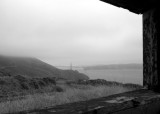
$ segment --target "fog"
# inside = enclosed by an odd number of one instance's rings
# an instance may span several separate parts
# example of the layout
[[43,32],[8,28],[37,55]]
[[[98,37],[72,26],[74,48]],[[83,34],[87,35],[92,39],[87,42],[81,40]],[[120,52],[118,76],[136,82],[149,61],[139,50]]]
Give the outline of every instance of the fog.
[[85,65],[108,64],[131,63],[142,63],[142,16],[132,13],[127,10],[113,6],[98,0],[0,0],[0,55],[5,55],[28,56],[35,57],[50,64],[55,65],[70,65],[71,62],[74,65]]

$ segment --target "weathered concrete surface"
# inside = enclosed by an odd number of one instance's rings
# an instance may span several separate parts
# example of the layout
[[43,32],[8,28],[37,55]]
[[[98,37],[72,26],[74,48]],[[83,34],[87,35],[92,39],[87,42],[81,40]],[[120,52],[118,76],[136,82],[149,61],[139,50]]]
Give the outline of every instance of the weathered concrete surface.
[[130,11],[138,14],[142,14],[146,11],[154,7],[155,7],[156,4],[158,4],[158,0],[100,0],[105,2],[111,4],[115,6],[124,8],[130,10]]
[[158,72],[158,68],[160,65],[158,58],[159,59],[160,59],[158,55],[158,51],[160,50],[160,38],[159,40],[160,34],[159,22],[160,20],[160,11],[158,7],[158,6],[152,9],[151,9],[143,14],[143,61],[144,65],[143,66],[144,68],[143,72],[144,78],[143,80],[144,86],[147,86],[149,90],[150,89],[160,92],[160,76]]
[[16,114],[135,114],[133,113],[139,114],[143,114],[142,112],[144,112],[144,114],[150,114],[150,113],[147,112],[153,112],[152,114],[159,114],[160,110],[160,94],[147,90],[141,89],[143,90],[138,90],[136,91],[119,94],[101,98],[91,100],[87,101],[79,102],[57,106],[46,109],[30,111],[26,112],[21,112]]
[[128,109],[121,111],[113,113],[114,114],[160,114],[160,102],[159,102],[156,101],[152,103],[147,105],[141,106],[134,108]]

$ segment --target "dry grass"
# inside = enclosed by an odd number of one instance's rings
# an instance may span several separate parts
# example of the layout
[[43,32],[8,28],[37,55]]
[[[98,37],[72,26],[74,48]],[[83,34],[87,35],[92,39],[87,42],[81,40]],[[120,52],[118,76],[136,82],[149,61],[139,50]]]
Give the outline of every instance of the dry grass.
[[73,87],[66,86],[61,86],[64,90],[64,92],[56,92],[39,94],[29,95],[25,96],[25,99],[18,99],[20,100],[1,102],[0,105],[0,114],[6,113],[10,113],[22,111],[27,110],[41,109],[47,107],[68,103],[79,101],[84,101],[89,100],[95,98],[107,96],[112,94],[123,93],[121,92],[131,91],[128,89],[123,87],[117,86],[108,87],[106,86],[96,86],[98,87],[93,86],[89,86],[75,85],[71,86]]

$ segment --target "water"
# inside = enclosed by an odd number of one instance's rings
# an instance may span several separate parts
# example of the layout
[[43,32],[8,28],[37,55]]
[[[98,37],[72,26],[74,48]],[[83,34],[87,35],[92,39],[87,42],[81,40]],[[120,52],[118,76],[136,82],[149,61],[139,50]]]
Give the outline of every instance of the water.
[[[76,70],[87,75],[87,77],[88,75],[90,79],[104,79],[108,81],[115,81],[125,83],[130,83],[143,85],[143,70],[142,68],[138,69],[113,69],[97,70],[84,70],[82,66],[82,68],[73,67],[73,70]],[[58,68],[65,69],[70,69],[70,67],[60,67]]]
[[87,75],[91,78],[89,79],[104,79],[108,81],[115,81],[125,83],[131,83],[143,85],[143,70],[141,69],[114,69],[98,70],[85,70],[82,69],[78,70],[78,71]]

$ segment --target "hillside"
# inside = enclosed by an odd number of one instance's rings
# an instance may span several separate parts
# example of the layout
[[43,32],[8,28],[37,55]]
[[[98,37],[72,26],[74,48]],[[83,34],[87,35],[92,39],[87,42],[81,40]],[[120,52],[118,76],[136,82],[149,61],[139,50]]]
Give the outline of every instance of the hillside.
[[50,77],[61,78],[71,80],[88,79],[89,79],[89,77],[83,74],[76,71],[66,70],[62,70],[57,68],[42,61],[35,58],[23,57],[14,57],[4,56],[0,56],[0,76],[10,76],[23,75],[32,78],[39,78]]
[[113,69],[117,70],[115,69],[143,69],[143,65],[141,64],[132,63],[130,64],[118,64],[104,65],[90,66],[88,66],[84,67],[84,70],[102,70]]

